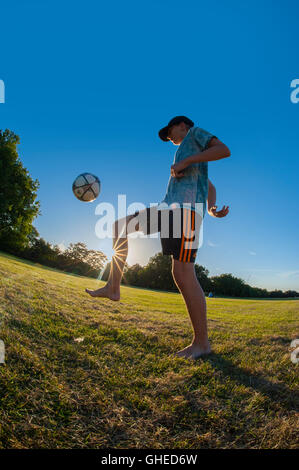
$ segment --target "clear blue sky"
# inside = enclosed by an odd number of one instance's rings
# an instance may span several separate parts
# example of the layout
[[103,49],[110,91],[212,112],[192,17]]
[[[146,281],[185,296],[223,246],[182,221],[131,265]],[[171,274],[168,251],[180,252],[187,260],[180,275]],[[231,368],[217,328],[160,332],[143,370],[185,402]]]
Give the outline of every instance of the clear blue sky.
[[[118,194],[126,194],[128,202],[158,203],[164,196],[176,147],[159,139],[157,133],[174,115],[187,115],[199,126],[217,135],[231,150],[231,158],[209,163],[209,177],[217,188],[217,206],[230,205],[230,213],[225,219],[213,219],[207,214],[204,220],[203,243],[195,261],[207,267],[211,275],[230,273],[242,278],[253,286],[299,290],[298,237],[298,173],[299,169],[298,140],[299,105],[290,101],[290,82],[299,76],[298,53],[298,2],[286,0],[232,1],[127,1],[102,2],[94,1],[23,1],[1,4],[1,50],[0,77],[6,84],[6,104],[0,104],[0,128],[9,128],[21,136],[20,157],[33,177],[41,181],[38,193],[42,214],[34,223],[42,237],[54,244],[84,241],[90,248],[103,250],[111,259],[111,240],[98,240],[94,228],[99,216],[95,215],[96,202],[87,205],[75,199],[71,190],[72,181],[79,173],[87,171],[98,175],[102,183],[102,191],[98,201],[116,203]],[[130,240],[129,264],[147,262],[150,256],[161,250],[159,240]]]

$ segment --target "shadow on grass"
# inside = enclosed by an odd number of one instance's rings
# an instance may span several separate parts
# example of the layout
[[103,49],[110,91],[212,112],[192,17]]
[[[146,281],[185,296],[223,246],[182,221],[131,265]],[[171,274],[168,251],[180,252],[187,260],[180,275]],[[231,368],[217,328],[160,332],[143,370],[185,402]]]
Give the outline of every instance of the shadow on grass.
[[231,361],[218,354],[212,353],[213,354],[197,360],[200,360],[208,361],[212,366],[220,371],[224,377],[230,377],[233,381],[246,387],[254,390],[269,398],[270,400],[280,404],[284,408],[288,410],[299,411],[299,393],[292,390],[284,384],[278,383],[274,383],[264,377],[258,373],[251,373],[246,369],[237,366]]

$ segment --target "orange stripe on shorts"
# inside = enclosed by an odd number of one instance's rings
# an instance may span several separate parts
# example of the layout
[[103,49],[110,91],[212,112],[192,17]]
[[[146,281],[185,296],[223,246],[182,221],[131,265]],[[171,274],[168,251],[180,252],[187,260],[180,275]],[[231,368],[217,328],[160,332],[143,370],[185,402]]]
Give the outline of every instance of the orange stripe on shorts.
[[180,252],[179,261],[182,261],[182,257],[184,245],[184,237],[185,239],[184,235],[186,226],[186,213],[184,208],[183,210],[183,232],[182,236]]
[[[188,262],[190,262],[190,259],[192,250],[191,245],[193,243],[191,240],[190,244],[190,248],[188,256]],[[192,231],[194,231],[194,215],[195,215],[194,211],[192,211]]]
[[[188,225],[187,223],[188,230],[186,238],[190,238],[191,227],[190,224],[190,209],[188,212]],[[183,260],[184,262],[186,261],[186,257],[188,252],[188,248],[190,243],[188,240],[187,245],[187,246],[184,251],[184,256]]]

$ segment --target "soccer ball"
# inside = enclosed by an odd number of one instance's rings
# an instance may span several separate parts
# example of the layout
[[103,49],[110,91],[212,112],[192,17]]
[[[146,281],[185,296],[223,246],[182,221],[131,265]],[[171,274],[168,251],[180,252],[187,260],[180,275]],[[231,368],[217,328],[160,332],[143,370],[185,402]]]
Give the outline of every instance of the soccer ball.
[[95,200],[98,196],[100,192],[101,186],[100,181],[98,177],[90,173],[82,173],[77,177],[73,183],[72,188],[73,192],[77,199],[84,202],[91,202]]

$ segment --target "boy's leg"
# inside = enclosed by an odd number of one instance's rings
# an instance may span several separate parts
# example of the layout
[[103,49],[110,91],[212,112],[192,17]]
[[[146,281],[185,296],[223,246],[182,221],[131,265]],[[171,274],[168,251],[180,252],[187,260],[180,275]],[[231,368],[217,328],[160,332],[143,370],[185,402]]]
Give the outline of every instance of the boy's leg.
[[[157,207],[150,208],[147,208],[141,211],[137,211],[133,214],[118,220],[114,223],[113,230],[114,235],[113,240],[113,244],[114,254],[111,261],[109,278],[105,286],[96,290],[85,289],[87,293],[94,297],[105,297],[117,301],[120,299],[120,286],[124,267],[128,253],[128,240],[127,235],[134,232],[141,230],[144,234],[155,233],[159,231]],[[138,214],[138,218],[136,218],[136,214]]]
[[194,332],[194,337],[192,343],[184,349],[176,353],[177,356],[187,358],[189,357],[195,359],[200,356],[211,352],[211,348],[208,340],[207,329],[206,304],[205,295],[195,274],[194,263],[180,261],[173,258],[172,273],[174,280],[184,299],[192,324]]
[[[93,297],[105,297],[117,301],[120,299],[120,286],[124,267],[128,253],[128,241],[127,234],[132,232],[127,231],[128,224],[135,215],[130,215],[122,219],[117,220],[114,224],[113,231],[114,231],[113,244],[114,254],[111,261],[109,277],[105,287],[94,290],[85,289],[89,294]],[[140,230],[138,224],[136,227],[136,231]]]

